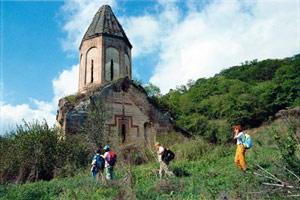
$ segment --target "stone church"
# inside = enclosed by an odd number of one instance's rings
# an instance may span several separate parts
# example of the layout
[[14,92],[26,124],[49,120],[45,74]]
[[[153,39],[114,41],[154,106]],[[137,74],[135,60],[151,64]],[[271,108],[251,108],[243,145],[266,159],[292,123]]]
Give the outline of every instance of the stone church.
[[120,144],[125,143],[133,143],[154,145],[155,137],[158,134],[167,133],[174,130],[181,132],[183,131],[174,125],[168,113],[163,113],[151,103],[143,87],[137,84],[132,81],[132,65],[131,52],[132,46],[122,27],[108,5],[103,5],[96,13],[80,44],[78,94],[59,99],[59,108],[57,116],[57,120],[60,127],[62,127],[66,135],[71,134],[77,134],[81,132],[84,122],[87,117],[93,101],[99,99],[103,102],[110,117],[107,123],[107,129],[115,137],[119,137]]

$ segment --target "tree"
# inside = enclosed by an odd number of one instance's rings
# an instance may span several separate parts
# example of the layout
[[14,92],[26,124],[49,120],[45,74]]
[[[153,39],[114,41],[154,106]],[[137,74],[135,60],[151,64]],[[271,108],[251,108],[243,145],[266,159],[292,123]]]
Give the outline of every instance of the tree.
[[160,88],[156,86],[151,83],[150,83],[146,85],[143,85],[144,88],[147,93],[148,96],[151,97],[159,97],[161,96],[160,92]]
[[106,124],[109,118],[109,116],[106,108],[103,101],[99,100],[91,101],[90,108],[90,110],[84,126],[83,131],[87,136],[90,142],[94,143],[98,148],[102,147],[105,142],[108,142],[108,136],[106,128]]
[[88,152],[85,144],[83,144],[81,140],[75,138],[69,137],[63,140],[61,140],[63,133],[55,127],[49,127],[46,121],[42,122],[34,121],[30,123],[24,121],[23,124],[17,125],[15,129],[2,136],[0,140],[0,159],[1,163],[0,172],[0,185],[12,182],[22,183],[28,181],[32,182],[40,180],[50,180],[55,177],[60,176],[73,175],[81,168],[86,166],[88,162]]

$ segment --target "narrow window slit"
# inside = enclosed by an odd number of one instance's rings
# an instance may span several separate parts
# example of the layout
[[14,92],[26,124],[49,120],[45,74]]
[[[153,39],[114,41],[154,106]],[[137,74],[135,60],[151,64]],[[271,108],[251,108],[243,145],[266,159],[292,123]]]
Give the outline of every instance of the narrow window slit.
[[111,80],[113,80],[114,74],[114,68],[113,64],[114,66],[113,59],[111,59],[111,69],[110,67],[111,75],[110,73],[111,77],[110,76]]
[[122,137],[121,140],[122,138],[122,143],[124,143],[126,138],[126,125],[124,124],[122,124],[121,137]]
[[92,59],[91,61],[91,83],[93,83],[94,79],[93,74],[94,68],[94,64]]

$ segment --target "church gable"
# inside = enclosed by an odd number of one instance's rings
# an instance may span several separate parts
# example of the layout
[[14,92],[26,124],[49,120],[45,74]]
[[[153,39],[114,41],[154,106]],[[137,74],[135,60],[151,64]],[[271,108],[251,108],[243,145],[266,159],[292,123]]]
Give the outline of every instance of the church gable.
[[64,121],[67,132],[75,134],[81,132],[83,126],[91,106],[91,103],[97,100],[103,101],[110,118],[107,122],[107,127],[109,132],[114,135],[115,138],[119,138],[120,144],[131,142],[154,144],[155,135],[158,134],[171,131],[173,126],[169,119],[169,115],[162,113],[149,102],[147,95],[142,87],[135,84],[129,79],[126,77],[118,80],[101,89],[99,88],[86,93],[84,98],[76,105],[72,107],[69,106],[67,98],[61,100],[58,121]]
[[166,132],[170,131],[170,123],[168,115],[164,115],[155,108],[148,100],[147,94],[145,92],[140,86],[135,85],[132,81],[127,78],[119,79],[119,84],[112,85],[111,87],[115,89],[109,89],[109,92],[105,98],[105,104],[112,116],[111,120],[108,123],[109,127],[111,131],[119,134],[122,138],[122,142],[130,142],[139,141],[143,142],[147,141],[152,144],[154,139],[154,135],[157,134],[158,129],[160,133],[164,131]]

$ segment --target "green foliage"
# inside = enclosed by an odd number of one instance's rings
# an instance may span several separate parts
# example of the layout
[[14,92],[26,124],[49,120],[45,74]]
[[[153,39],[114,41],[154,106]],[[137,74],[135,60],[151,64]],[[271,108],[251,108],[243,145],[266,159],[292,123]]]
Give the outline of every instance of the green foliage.
[[160,88],[156,86],[151,83],[148,83],[150,84],[144,85],[144,88],[146,92],[149,97],[157,97],[161,96],[160,89]]
[[[145,164],[134,166],[132,170],[136,199],[223,199],[226,197],[228,199],[284,199],[287,193],[281,193],[282,189],[275,192],[271,191],[269,187],[260,183],[270,180],[257,176],[252,173],[244,173],[235,166],[234,159],[236,145],[215,145],[198,138],[193,140],[178,138],[176,141],[176,133],[172,133],[171,139],[164,141],[164,136],[160,136],[161,141],[168,142],[168,146],[176,152],[176,159],[170,162],[170,169],[174,172],[176,176],[168,179],[160,179],[154,170],[160,169],[157,161],[152,162]],[[126,199],[129,193],[125,191],[128,185],[125,185],[124,172],[120,167],[121,163],[118,162],[115,168],[115,180],[106,186],[101,183],[93,184],[90,171],[84,171],[73,177],[55,179],[49,182],[41,181],[34,183],[28,183],[20,185],[12,185],[0,186],[0,199]],[[272,132],[274,129],[278,132],[283,133],[281,129],[282,125],[270,127],[263,127],[259,129],[246,130],[253,138],[254,145],[251,149],[246,151],[247,166],[251,169],[251,172],[264,173],[255,167],[257,163],[273,174],[278,175],[280,179],[284,176],[284,180],[291,181],[295,186],[299,187],[299,181],[295,178],[285,175],[280,169],[285,160],[280,160],[281,153],[274,143]],[[299,171],[294,168],[289,167],[289,169],[299,175]],[[254,141],[260,141],[260,145]],[[221,121],[216,122],[222,124]]]
[[208,118],[204,116],[203,116],[196,113],[189,115],[185,116],[185,115],[180,116],[177,122],[179,126],[184,127],[184,128],[195,136],[199,136],[204,138],[205,139],[210,142],[217,143],[225,143],[231,140],[232,138],[232,126],[225,120],[208,120]]
[[72,105],[76,105],[81,99],[85,97],[85,95],[81,93],[75,93],[77,94],[67,96],[66,98],[65,96],[66,101],[72,104]]
[[235,66],[225,70],[211,78],[201,78],[195,81],[190,81],[186,86],[182,85],[162,96],[155,99],[155,104],[164,110],[168,110],[178,125],[187,130],[195,136],[201,136],[212,142],[219,142],[220,136],[219,127],[209,121],[219,120],[226,121],[231,126],[239,124],[246,128],[259,126],[270,119],[280,110],[290,106],[295,106],[299,105],[300,99],[300,54],[290,58],[271,60],[245,62],[240,66]]
[[[226,199],[272,199],[281,199],[286,198],[286,193],[281,193],[281,190],[274,192],[261,183],[266,180],[251,173],[244,174],[233,163],[236,146],[230,144],[233,136],[232,125],[240,124],[244,127],[256,127],[271,119],[274,114],[285,107],[299,105],[300,99],[300,55],[281,60],[247,61],[240,66],[232,67],[209,79],[202,78],[176,88],[161,96],[156,87],[152,85],[149,91],[152,95],[150,101],[164,111],[170,112],[176,123],[194,135],[194,139],[188,139],[175,132],[157,135],[156,140],[162,143],[164,147],[169,147],[176,155],[175,160],[171,161],[170,168],[177,176],[167,179],[159,180],[155,169],[159,169],[159,164],[153,161],[153,156],[150,151],[146,152],[141,151],[131,156],[131,161],[139,165],[127,167],[124,163],[118,162],[115,169],[115,180],[108,187],[101,184],[92,184],[91,172],[87,171],[78,174],[73,177],[58,179],[57,177],[72,175],[81,168],[88,165],[90,153],[78,138],[67,138],[61,141],[57,130],[49,128],[46,123],[37,123],[18,126],[16,130],[0,138],[0,157],[1,165],[0,172],[1,184],[7,184],[0,186],[0,199],[119,199],[126,198],[129,194],[124,190],[130,186],[137,199]],[[247,165],[251,171],[257,172],[257,163],[271,173],[285,177],[288,181],[293,182],[297,181],[296,186],[300,185],[299,181],[294,177],[278,170],[278,166],[287,165],[290,170],[299,176],[300,166],[299,137],[299,118],[282,121],[270,128],[266,127],[244,131],[252,136],[253,147],[246,151]],[[90,129],[90,133],[102,133],[103,127],[97,127],[100,118],[101,125],[107,116],[101,115],[103,107],[95,102],[95,106],[89,114],[95,129]],[[17,182],[34,181],[42,179],[48,180],[54,177],[52,181],[47,182],[41,181],[19,185],[11,185],[6,182]],[[100,146],[104,140],[102,136],[98,141],[94,143]],[[68,101],[75,103],[77,96],[72,96]],[[123,176],[130,171],[130,179]]]
[[190,161],[194,161],[199,160],[207,154],[207,152],[211,151],[212,150],[212,146],[201,139],[196,139],[198,140],[193,140],[186,142],[182,142],[182,143],[171,146],[171,148],[174,152],[176,156],[176,160],[181,160],[181,161],[185,160]]
[[0,157],[1,162],[0,175],[0,183],[3,184],[11,181],[20,182],[43,180],[49,180],[56,176],[62,175],[71,169],[69,168],[62,173],[58,170],[68,165],[73,166],[73,173],[87,164],[87,157],[88,153],[87,150],[79,140],[72,139],[60,140],[62,136],[58,129],[49,127],[46,122],[41,123],[37,122],[30,123],[24,122],[24,125],[18,125],[14,131],[12,131],[1,138],[0,147],[1,154]]
[[232,141],[232,130],[233,130],[231,125],[226,121],[222,120],[214,121],[215,125],[216,128],[217,126],[216,138],[217,142],[221,144],[226,144]]
[[156,141],[162,143],[160,144],[164,144],[165,148],[166,146],[167,148],[172,146],[173,145],[178,143],[178,141],[185,141],[188,139],[185,137],[180,133],[173,131],[174,132],[167,133],[157,134],[156,137]]
[[206,133],[205,132],[209,130],[208,118],[202,115],[200,115],[197,113],[193,113],[193,114],[185,116],[186,115],[182,115],[179,117],[177,122],[179,126],[183,127],[194,135],[197,136],[202,136]]
[[103,147],[103,144],[108,142],[108,134],[106,123],[107,122],[109,118],[109,114],[104,104],[104,102],[98,99],[96,99],[91,101],[91,107],[86,120],[83,129],[83,133],[84,133],[88,136],[89,141],[96,145],[97,149]]
[[299,118],[293,117],[289,117],[289,118],[284,120],[285,123],[282,122],[276,125],[279,127],[273,128],[273,130],[274,138],[278,146],[278,147],[283,159],[287,165],[291,168],[297,170],[295,171],[300,171],[300,157],[299,155],[300,151],[299,147],[300,143],[300,122]]

